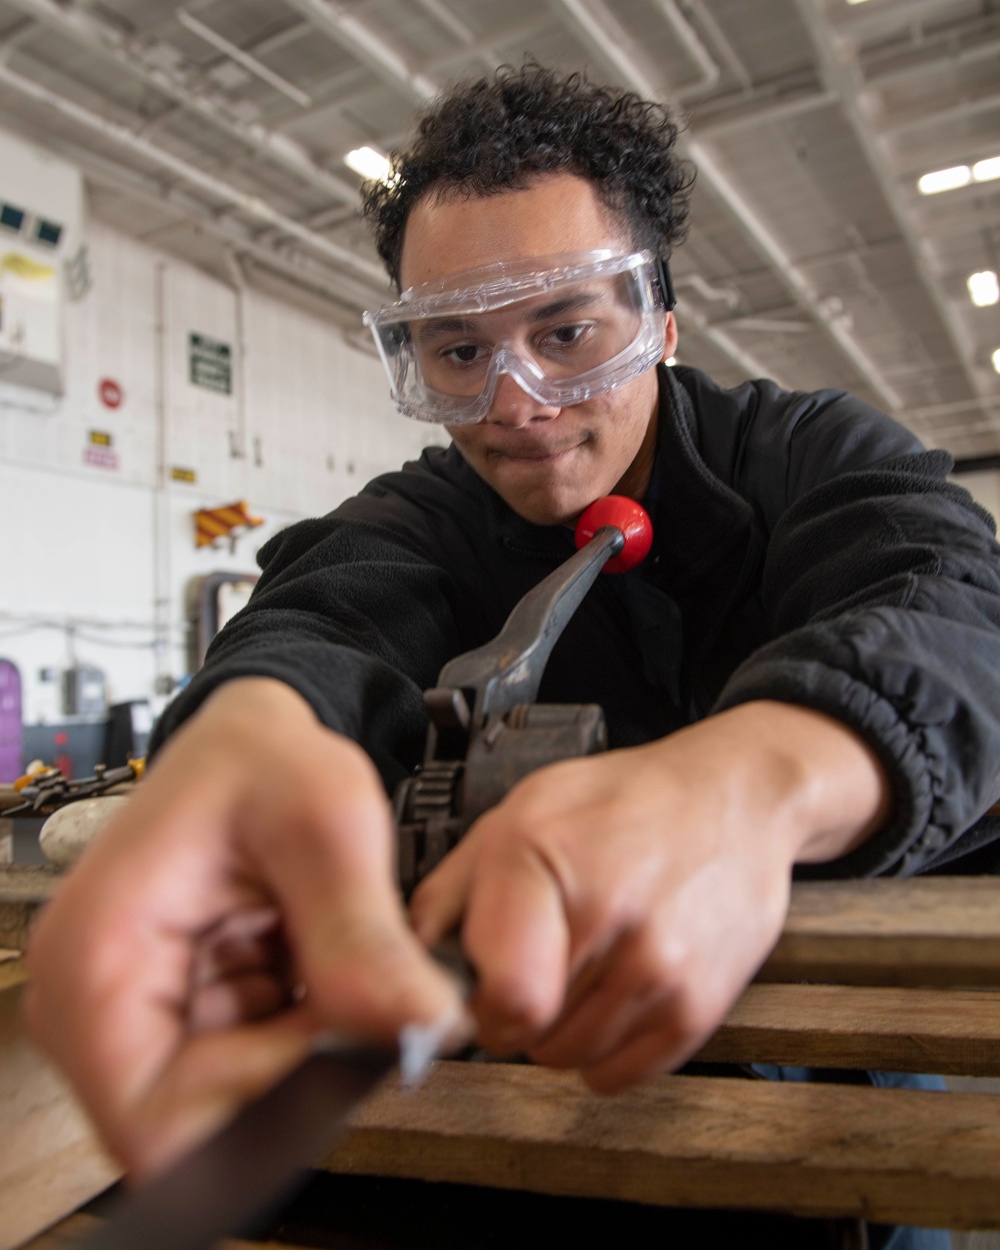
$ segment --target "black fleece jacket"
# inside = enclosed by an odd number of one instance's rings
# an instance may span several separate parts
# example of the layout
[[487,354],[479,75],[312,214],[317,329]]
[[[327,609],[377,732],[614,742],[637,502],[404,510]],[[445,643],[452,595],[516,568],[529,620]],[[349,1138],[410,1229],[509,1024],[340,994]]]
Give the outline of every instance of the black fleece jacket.
[[[1000,822],[980,816],[1000,797],[1000,558],[991,517],[947,479],[949,456],[924,450],[911,433],[844,392],[790,393],[765,380],[724,391],[698,371],[679,367],[660,371],[661,400],[656,461],[645,503],[654,521],[654,548],[641,569],[599,579],[552,652],[539,695],[541,701],[595,702],[604,706],[612,748],[643,743],[722,709],[762,697],[815,707],[848,723],[875,748],[895,789],[894,823],[851,854],[809,872],[825,875],[909,874],[953,865],[974,872],[1000,867]],[[285,681],[307,699],[322,722],[365,745],[390,790],[421,758],[427,723],[421,696],[447,660],[494,637],[519,598],[574,550],[569,529],[534,526],[513,513],[452,448],[427,450],[419,461],[375,480],[324,519],[301,522],[276,535],[258,555],[263,573],[249,605],[217,636],[203,669],[166,711],[153,735],[154,750],[221,682],[259,674]]]

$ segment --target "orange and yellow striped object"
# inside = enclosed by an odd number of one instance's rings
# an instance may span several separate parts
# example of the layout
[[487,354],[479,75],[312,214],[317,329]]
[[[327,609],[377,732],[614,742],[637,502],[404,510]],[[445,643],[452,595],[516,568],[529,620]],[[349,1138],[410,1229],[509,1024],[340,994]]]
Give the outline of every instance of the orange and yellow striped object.
[[238,501],[231,504],[209,509],[200,509],[195,512],[196,548],[211,545],[221,538],[231,537],[233,530],[244,528],[248,529],[261,525],[264,518],[251,515],[247,501]]

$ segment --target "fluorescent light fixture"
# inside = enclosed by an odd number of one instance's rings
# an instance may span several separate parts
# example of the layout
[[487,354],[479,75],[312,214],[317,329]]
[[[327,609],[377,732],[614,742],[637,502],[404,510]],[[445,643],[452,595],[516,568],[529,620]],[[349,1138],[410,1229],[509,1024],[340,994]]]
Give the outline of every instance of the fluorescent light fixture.
[[928,173],[918,179],[918,188],[921,193],[927,195],[934,194],[968,185],[972,178],[970,168],[966,165],[962,165]]
[[366,179],[387,182],[391,177],[391,165],[386,157],[374,149],[368,146],[363,146],[347,153],[344,158],[345,163],[353,170]]
[[991,270],[987,270],[971,274],[966,281],[971,300],[978,307],[992,306],[1000,302],[1000,284],[997,273]]
[[847,3],[850,5],[860,4],[865,2],[865,0],[847,0]]
[[972,177],[978,182],[988,181],[1000,178],[1000,156],[977,161],[972,167]]
[[992,353],[991,359],[994,370],[1000,375],[1000,347]]

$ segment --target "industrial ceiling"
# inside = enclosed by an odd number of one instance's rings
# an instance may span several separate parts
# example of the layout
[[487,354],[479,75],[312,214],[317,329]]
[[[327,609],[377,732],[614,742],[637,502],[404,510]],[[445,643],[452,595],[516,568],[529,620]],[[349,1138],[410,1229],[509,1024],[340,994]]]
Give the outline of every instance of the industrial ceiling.
[[[675,103],[685,121],[685,154],[698,166],[690,239],[674,257],[682,361],[702,367],[727,384],[762,375],[798,389],[840,385],[903,420],[929,443],[967,460],[1000,455],[1000,317],[1000,304],[974,306],[967,284],[970,274],[1000,271],[1000,55],[999,0],[504,0],[187,0],[0,0],[0,123],[77,162],[86,175],[92,213],[129,233],[237,281],[246,280],[312,303],[346,328],[360,327],[359,310],[385,298],[385,280],[356,208],[359,180],[344,155],[364,145],[385,153],[406,139],[415,111],[451,80],[534,58]],[[948,168],[959,185],[931,195],[917,189],[922,175]]]

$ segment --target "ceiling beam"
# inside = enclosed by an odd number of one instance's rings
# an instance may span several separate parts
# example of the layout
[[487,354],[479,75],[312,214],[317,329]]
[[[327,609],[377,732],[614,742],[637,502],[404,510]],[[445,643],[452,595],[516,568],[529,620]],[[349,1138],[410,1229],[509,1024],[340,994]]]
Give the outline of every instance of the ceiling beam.
[[109,59],[122,70],[198,116],[215,128],[271,161],[321,193],[353,206],[357,205],[357,187],[318,165],[300,144],[286,136],[269,131],[262,125],[241,120],[226,109],[222,98],[191,89],[164,69],[147,62],[150,50],[146,45],[141,51],[114,25],[74,2],[62,4],[54,0],[9,0],[15,7],[49,29],[53,29],[79,46]]
[[896,177],[890,170],[887,156],[871,133],[859,104],[859,89],[864,85],[856,65],[848,62],[835,46],[833,33],[813,0],[793,0],[810,38],[825,85],[839,96],[845,118],[865,159],[871,176],[878,187],[901,235],[908,247],[914,269],[942,325],[947,340],[962,368],[973,396],[984,394],[983,384],[969,349],[964,328],[927,260],[921,240],[905,206]]
[[232,249],[238,257],[247,258],[325,297],[340,324],[354,328],[360,326],[360,312],[385,300],[385,283],[375,286],[349,278],[304,253],[264,245],[250,233],[245,225],[229,217],[218,217],[204,203],[181,188],[164,186],[151,177],[92,152],[82,153],[78,144],[47,138],[46,145],[52,151],[78,164],[90,184],[111,190],[138,203],[161,209],[166,208],[177,213],[176,226],[184,224]]
[[393,88],[402,92],[412,103],[425,103],[439,93],[438,84],[411,68],[397,51],[389,46],[379,34],[360,20],[345,4],[329,0],[285,0],[286,4],[295,10],[318,30],[347,50]]
[[1000,37],[984,39],[956,48],[954,38],[950,37],[939,45],[935,44],[929,54],[921,44],[905,57],[901,57],[890,67],[868,69],[862,60],[863,83],[866,89],[882,90],[915,77],[923,77],[930,74],[946,72],[1000,55]]
[[[807,276],[799,270],[761,219],[748,207],[744,193],[724,172],[715,156],[697,138],[686,142],[683,150],[695,163],[700,177],[751,239],[796,301],[824,331],[882,403],[892,411],[898,411],[902,404],[901,396],[885,379],[876,365],[849,332],[842,317],[816,292]],[[588,6],[581,0],[549,0],[550,6],[560,11],[585,38],[587,46],[638,92],[649,99],[662,98],[663,90],[635,68],[626,50],[611,38],[603,14],[598,18],[593,2]]]
[[42,85],[17,73],[0,63],[0,85],[35,103],[51,110],[69,122],[160,168],[188,186],[264,226],[273,227],[331,261],[339,268],[375,284],[385,280],[380,267],[279,212],[264,201],[181,159],[122,125],[98,115]]
[[898,411],[902,406],[901,396],[886,380],[880,369],[852,335],[843,313],[820,295],[805,272],[795,264],[763,221],[748,208],[744,191],[723,172],[714,155],[695,139],[686,146],[699,172],[710,183],[712,192],[723,202],[748,235],[800,307],[805,309],[890,411]]

